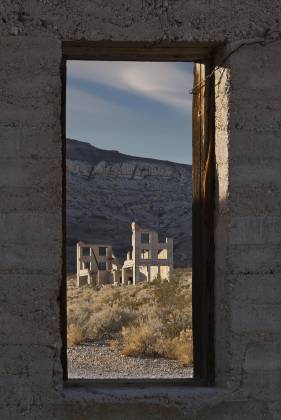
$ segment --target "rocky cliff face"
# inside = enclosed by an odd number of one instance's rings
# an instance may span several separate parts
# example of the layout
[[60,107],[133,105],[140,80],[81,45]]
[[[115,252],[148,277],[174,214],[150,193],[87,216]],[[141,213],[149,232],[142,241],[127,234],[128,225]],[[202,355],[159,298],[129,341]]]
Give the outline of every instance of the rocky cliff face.
[[73,273],[76,269],[76,242],[80,240],[103,244],[112,244],[115,255],[122,261],[131,245],[131,224],[133,220],[153,227],[169,236],[174,238],[174,260],[175,266],[191,266],[191,237],[192,187],[191,166],[165,161],[128,156],[115,151],[108,151],[96,148],[87,143],[67,139],[67,225],[68,271]]

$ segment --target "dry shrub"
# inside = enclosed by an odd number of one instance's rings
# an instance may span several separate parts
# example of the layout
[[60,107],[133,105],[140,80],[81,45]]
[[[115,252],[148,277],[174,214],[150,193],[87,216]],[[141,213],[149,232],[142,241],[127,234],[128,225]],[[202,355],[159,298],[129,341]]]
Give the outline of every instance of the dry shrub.
[[142,357],[162,357],[179,361],[184,365],[192,365],[193,359],[193,351],[192,332],[189,330],[181,332],[179,336],[171,338],[164,337],[161,333],[157,325],[153,326],[151,323],[147,324],[142,323],[138,325],[126,327],[122,329],[123,343],[123,348],[122,352],[125,356]]
[[78,302],[76,303],[68,306],[68,315],[67,320],[69,325],[73,324],[81,326],[81,328],[84,328],[91,316],[92,312],[92,311],[91,307],[83,302],[82,301],[79,306],[79,304]]
[[85,338],[83,331],[79,325],[74,324],[70,324],[67,329],[67,338],[68,346],[71,346],[80,344]]
[[192,335],[190,331],[192,324],[192,308],[191,271],[187,269],[175,269],[169,282],[156,280],[151,284],[143,284],[135,286],[128,286],[120,288],[112,287],[101,288],[97,290],[88,284],[78,288],[75,285],[75,277],[68,280],[68,342],[70,346],[85,340],[100,339],[112,339],[111,346],[122,350],[123,354],[127,356],[144,357],[163,357],[177,360],[186,365],[192,364]]
[[157,350],[160,355],[169,359],[177,360],[184,365],[192,365],[193,361],[193,348],[192,333],[191,329],[186,331],[182,331],[179,336],[172,338],[165,338],[161,337],[157,343]]
[[123,326],[128,324],[134,321],[135,315],[129,311],[120,309],[117,304],[111,307],[107,307],[100,311],[92,314],[87,324],[87,336],[92,339],[96,339],[109,338],[116,333],[120,332]]
[[191,287],[188,285],[183,283],[180,276],[173,274],[170,281],[155,281],[152,292],[155,302],[155,310],[162,322],[162,334],[169,339],[177,336],[184,330],[192,328],[192,298]]
[[113,350],[117,350],[119,346],[119,341],[116,339],[112,339],[110,342],[110,348]]
[[132,326],[122,329],[123,343],[123,349],[122,353],[126,356],[143,357],[153,357],[158,356],[156,349],[156,344],[159,338],[158,330],[150,324],[143,324],[143,323],[136,326]]

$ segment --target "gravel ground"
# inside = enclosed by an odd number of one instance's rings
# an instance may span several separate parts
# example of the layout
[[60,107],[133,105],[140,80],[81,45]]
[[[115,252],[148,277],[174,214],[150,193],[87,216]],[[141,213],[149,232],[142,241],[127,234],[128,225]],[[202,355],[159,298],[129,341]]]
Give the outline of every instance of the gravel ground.
[[190,367],[184,367],[176,361],[162,358],[145,358],[125,357],[116,349],[112,349],[108,341],[103,341],[99,342],[90,342],[68,348],[68,366],[69,378],[85,378],[83,379],[112,378],[191,378],[194,370]]

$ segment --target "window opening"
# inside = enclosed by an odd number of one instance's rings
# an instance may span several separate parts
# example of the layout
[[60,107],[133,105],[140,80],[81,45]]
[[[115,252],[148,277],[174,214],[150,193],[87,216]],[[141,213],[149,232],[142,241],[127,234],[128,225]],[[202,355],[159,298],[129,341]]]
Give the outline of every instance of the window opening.
[[168,258],[168,254],[167,249],[158,249],[158,259],[166,259]]
[[147,243],[149,243],[149,233],[141,233],[141,242],[142,244]]
[[98,269],[103,271],[106,270],[106,262],[101,261],[100,263],[99,261],[98,268]]
[[90,262],[84,262],[84,269],[90,270]]
[[99,247],[99,256],[106,256],[107,248],[105,247]]
[[141,259],[149,259],[150,257],[150,251],[147,249],[142,249],[141,252]]
[[84,247],[82,249],[82,255],[85,256],[90,256],[90,248]]
[[165,235],[165,234],[160,232],[159,234],[158,232],[158,242],[161,243],[166,243],[167,239]]
[[[186,92],[200,81],[205,70],[204,65],[196,65],[195,81],[192,77],[192,66],[183,68],[189,63],[147,63],[135,62],[134,72],[130,73],[128,62],[115,62],[124,66],[123,71],[111,72],[113,63],[93,61],[96,69],[86,69],[84,61],[67,62],[66,117],[66,191],[69,215],[66,234],[68,246],[67,270],[68,314],[68,378],[122,378],[125,371],[120,370],[120,363],[115,363],[108,374],[100,359],[94,362],[90,370],[81,363],[85,343],[89,343],[90,352],[85,359],[96,357],[96,343],[101,343],[105,355],[109,350],[105,340],[110,339],[111,352],[131,358],[126,360],[126,373],[130,369],[129,378],[135,378],[141,359],[146,358],[148,367],[139,378],[193,378],[193,342],[196,346],[195,358],[196,378],[210,378],[208,360],[204,352],[203,345],[209,348],[211,334],[204,332],[203,338],[198,335],[199,325],[205,325],[201,316],[192,319],[194,296],[192,290],[192,256],[196,240],[192,241],[191,224],[195,225],[196,221],[190,219],[185,226],[184,216],[194,214],[194,195],[192,205],[192,170],[193,174],[193,190],[197,200],[201,195],[201,179],[198,175],[207,160],[206,152],[196,155],[202,144],[202,134],[210,133],[210,128],[195,107],[209,104],[205,100],[206,92],[197,93],[193,99],[193,120],[186,95],[166,94],[165,89],[170,77],[178,87],[179,75],[185,75],[187,82],[181,86],[181,92]],[[148,146],[149,156],[141,153],[125,154],[126,150],[110,147],[102,149],[102,139],[97,141],[96,136],[102,132],[101,120],[92,117],[91,111],[107,114],[115,109],[117,121],[129,111],[128,103],[139,95],[143,102],[151,100],[155,109],[156,103],[165,108],[171,125],[172,109],[186,113],[185,118],[190,131],[185,133],[189,158],[183,163],[183,154],[179,153],[179,161],[160,157],[164,142],[159,142],[156,150]],[[92,309],[86,308],[93,323],[90,337],[78,320],[82,304],[77,300],[84,292],[93,296]],[[143,64],[175,65],[172,72],[163,71],[165,77],[153,79],[150,72],[145,75]],[[146,328],[153,341],[150,354],[141,352],[142,328]],[[123,135],[114,129],[114,119],[110,117],[104,127],[109,127],[117,145]],[[122,231],[125,219],[131,231],[131,247]],[[206,286],[204,274],[195,272],[199,279],[195,292],[198,298],[198,286]],[[122,72],[127,76],[119,104],[118,97]],[[155,373],[150,366],[151,356],[156,357],[159,368]],[[191,119],[193,126],[193,142],[196,146],[191,159]],[[112,229],[112,224],[101,228],[103,221],[115,221],[116,233]],[[177,319],[177,311],[180,318],[181,326],[170,324],[172,318]],[[211,192],[211,182],[208,176],[206,184]],[[72,306],[76,299],[78,314]],[[97,245],[105,240],[110,246]],[[76,272],[71,268],[76,258]],[[196,328],[196,337],[193,337],[192,326]],[[169,367],[165,370],[161,368],[163,362]],[[89,244],[79,250],[80,243]],[[145,135],[139,130],[136,137]],[[88,270],[87,276],[82,272],[83,268]],[[163,82],[163,93],[158,87]],[[138,259],[152,261],[139,263]],[[91,187],[96,200],[91,197]],[[202,204],[196,201],[196,205],[202,208]],[[143,224],[148,232],[142,232]],[[141,248],[141,244],[147,244],[147,248]],[[127,312],[125,307],[135,308]],[[121,307],[127,299],[132,300]],[[168,313],[172,306],[174,314]],[[140,343],[132,347],[133,341]],[[96,127],[90,124],[96,120]],[[75,212],[71,210],[75,203]],[[199,139],[199,146],[194,140]]]

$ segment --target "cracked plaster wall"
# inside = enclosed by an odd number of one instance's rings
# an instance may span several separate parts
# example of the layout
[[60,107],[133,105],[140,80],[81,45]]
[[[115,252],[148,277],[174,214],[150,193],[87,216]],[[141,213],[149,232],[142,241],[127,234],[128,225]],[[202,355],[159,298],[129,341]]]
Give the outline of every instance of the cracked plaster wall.
[[0,371],[0,419],[122,419],[275,420],[281,419],[281,349],[280,326],[281,313],[280,296],[281,246],[280,199],[281,113],[280,97],[281,75],[281,41],[264,46],[259,45],[245,46],[232,55],[216,73],[216,128],[216,308],[216,367],[217,387],[213,389],[135,389],[63,390],[60,357],[59,306],[58,297],[61,278],[61,130],[60,122],[61,102],[61,40],[168,41],[222,42],[225,46],[217,51],[217,63],[236,41],[258,37],[268,30],[280,30],[280,1],[163,0],[101,1],[79,0],[3,0],[0,5],[0,230],[0,321],[0,344],[1,348]]

